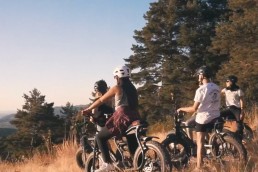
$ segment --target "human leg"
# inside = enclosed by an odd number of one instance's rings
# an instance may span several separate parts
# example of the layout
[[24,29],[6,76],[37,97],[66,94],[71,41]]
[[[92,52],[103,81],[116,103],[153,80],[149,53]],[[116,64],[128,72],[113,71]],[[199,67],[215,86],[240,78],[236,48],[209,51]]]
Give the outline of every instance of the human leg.
[[[185,125],[188,126],[194,126],[195,125],[195,121],[196,115],[194,115],[196,114],[192,115],[189,119],[185,121]],[[186,128],[186,132],[189,138],[192,139],[193,139],[193,129],[191,128]]]
[[203,162],[204,146],[205,138],[207,129],[209,128],[211,124],[207,123],[209,124],[202,124],[196,123],[196,133],[197,139],[196,137],[197,149],[197,166],[196,166],[198,169],[202,167]]
[[105,127],[103,127],[101,131],[98,131],[100,132],[96,135],[96,139],[98,146],[98,147],[100,150],[101,151],[104,162],[109,163],[111,162],[109,151],[108,144],[108,140],[112,137],[112,133]]
[[243,123],[240,119],[241,111],[241,109],[235,106],[230,106],[230,110],[233,115],[234,113],[234,116],[237,122],[237,129],[236,133],[238,138],[241,140],[242,140],[243,136],[243,132],[244,126],[243,128]]
[[111,132],[105,127],[104,126],[100,132],[96,135],[96,139],[100,152],[101,150],[103,160],[104,162],[101,167],[97,170],[96,171],[96,172],[100,172],[109,171],[114,169],[114,166],[110,163],[112,163],[109,152],[108,144],[108,140],[113,136]]
[[196,139],[197,145],[197,168],[201,168],[203,161],[203,156],[202,158],[203,154],[203,148],[204,144],[205,132],[196,132],[197,140]]

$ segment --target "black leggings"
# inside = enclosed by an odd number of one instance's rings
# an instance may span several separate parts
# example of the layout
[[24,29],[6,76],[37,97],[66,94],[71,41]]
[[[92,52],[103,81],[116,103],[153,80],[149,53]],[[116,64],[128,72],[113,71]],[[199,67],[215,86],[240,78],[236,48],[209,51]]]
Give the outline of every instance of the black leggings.
[[96,136],[96,140],[98,145],[98,147],[102,154],[103,161],[107,163],[111,163],[111,160],[109,150],[108,143],[107,143],[109,139],[113,137],[113,134],[106,128],[108,127],[103,127]]
[[227,108],[227,109],[221,111],[221,117],[223,117],[227,119],[231,119],[232,121],[232,119],[237,121],[237,132],[242,140],[244,126],[243,125],[243,121],[240,120],[241,109],[235,106],[230,106],[228,107]]
[[241,109],[235,106],[230,106],[225,109],[221,111],[221,117],[223,117],[229,119],[235,119],[236,121],[240,121],[240,119]]

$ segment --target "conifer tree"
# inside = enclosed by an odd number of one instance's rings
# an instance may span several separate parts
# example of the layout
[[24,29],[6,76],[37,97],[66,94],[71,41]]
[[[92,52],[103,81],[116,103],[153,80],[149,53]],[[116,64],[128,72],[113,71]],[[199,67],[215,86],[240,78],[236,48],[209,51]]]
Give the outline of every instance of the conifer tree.
[[60,111],[64,116],[65,124],[64,128],[65,132],[65,139],[67,139],[68,138],[71,126],[74,125],[75,121],[75,117],[78,112],[78,111],[69,101],[68,103],[67,101],[66,106],[62,106]]
[[221,84],[221,86],[225,86],[225,77],[228,75],[236,75],[239,79],[238,83],[240,87],[241,87],[245,94],[245,101],[248,105],[252,105],[258,101],[258,55],[257,57],[258,51],[258,2],[254,0],[228,0],[228,7],[230,10],[230,14],[229,21],[220,23],[216,28],[216,36],[213,41],[212,50],[216,53],[220,55],[224,55],[229,56],[229,60],[221,66],[221,70],[217,73],[217,77]]
[[[28,93],[30,95],[24,94],[23,97],[25,99],[25,103],[22,108],[22,109],[17,111],[14,119],[9,123],[14,124],[18,131],[13,135],[10,136],[5,144],[7,149],[11,152],[12,156],[18,156],[22,155],[28,156],[33,145],[32,140],[36,142],[36,146],[43,145],[45,138],[51,139],[52,142],[62,141],[63,133],[63,121],[58,117],[54,115],[54,111],[53,107],[54,103],[45,103],[45,96],[41,95],[40,91],[34,89]],[[34,134],[36,134],[36,138]]]
[[132,76],[132,80],[139,85],[138,89],[140,97],[141,115],[151,121],[162,120],[162,116],[169,114],[175,109],[171,100],[171,93],[176,101],[177,106],[192,103],[192,101],[195,90],[198,86],[194,74],[197,68],[203,65],[208,65],[216,70],[220,62],[219,56],[215,56],[210,52],[208,48],[211,44],[211,39],[214,34],[215,24],[220,20],[220,16],[225,12],[225,0],[212,1],[196,0],[191,1],[183,0],[160,0],[150,4],[150,9],[144,17],[146,21],[146,25],[141,30],[135,31],[135,40],[138,43],[132,46],[132,51],[135,53],[125,60],[131,68],[137,71]]

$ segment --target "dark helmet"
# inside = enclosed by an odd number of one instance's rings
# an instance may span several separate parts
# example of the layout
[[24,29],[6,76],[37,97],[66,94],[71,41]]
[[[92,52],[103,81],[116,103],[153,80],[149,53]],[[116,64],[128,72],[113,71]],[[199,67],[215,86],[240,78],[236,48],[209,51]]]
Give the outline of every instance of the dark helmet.
[[206,66],[203,66],[199,68],[196,73],[198,75],[202,74],[204,77],[210,78],[212,74],[211,70],[209,70],[211,69]]
[[94,89],[102,93],[103,94],[107,92],[107,87],[108,89],[107,84],[104,80],[101,80],[97,81],[94,85]]
[[227,77],[226,80],[228,80],[232,82],[232,84],[236,84],[238,80],[239,79],[235,76],[233,75],[231,75]]

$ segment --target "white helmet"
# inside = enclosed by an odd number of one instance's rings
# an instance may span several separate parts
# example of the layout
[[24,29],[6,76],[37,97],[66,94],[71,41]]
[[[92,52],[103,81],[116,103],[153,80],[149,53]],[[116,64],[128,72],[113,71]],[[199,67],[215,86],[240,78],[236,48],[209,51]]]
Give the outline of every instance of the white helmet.
[[126,77],[130,77],[131,76],[131,72],[130,68],[129,68],[126,66],[118,66],[120,67],[116,67],[113,73],[114,76],[118,76],[120,78]]

